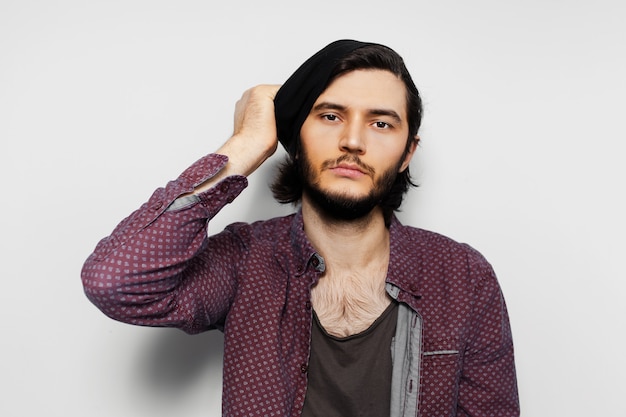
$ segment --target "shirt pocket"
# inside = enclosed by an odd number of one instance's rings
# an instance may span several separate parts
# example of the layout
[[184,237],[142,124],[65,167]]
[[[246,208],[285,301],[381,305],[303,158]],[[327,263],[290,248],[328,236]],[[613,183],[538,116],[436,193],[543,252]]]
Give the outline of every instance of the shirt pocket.
[[429,416],[453,416],[456,412],[458,395],[459,381],[461,373],[461,355],[459,350],[448,348],[429,350],[422,353],[421,397],[419,403],[420,415]]

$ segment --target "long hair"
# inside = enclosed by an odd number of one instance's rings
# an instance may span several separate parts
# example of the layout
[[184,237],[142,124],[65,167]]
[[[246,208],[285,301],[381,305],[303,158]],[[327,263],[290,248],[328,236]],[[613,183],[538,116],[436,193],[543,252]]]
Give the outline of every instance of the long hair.
[[[409,130],[404,155],[410,150],[420,127],[423,112],[422,103],[419,93],[401,57],[394,51],[386,46],[374,44],[364,46],[346,54],[335,66],[325,87],[331,84],[333,80],[351,71],[369,69],[376,69],[389,71],[402,80],[406,88],[406,95]],[[278,173],[271,187],[275,199],[282,204],[297,203],[301,200],[304,184],[304,176],[298,159],[288,155],[285,161],[280,165]],[[398,174],[392,188],[379,204],[387,221],[393,212],[398,210],[405,194],[411,186],[417,186],[411,178],[408,166],[404,171]],[[301,145],[298,139],[294,155],[299,155]]]

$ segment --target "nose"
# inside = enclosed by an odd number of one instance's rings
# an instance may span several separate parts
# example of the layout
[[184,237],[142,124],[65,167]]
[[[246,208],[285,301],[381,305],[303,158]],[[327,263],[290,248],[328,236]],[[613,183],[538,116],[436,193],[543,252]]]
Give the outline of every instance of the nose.
[[364,136],[365,132],[363,130],[362,124],[357,121],[350,121],[345,124],[339,143],[339,147],[342,151],[352,153],[361,154],[365,153],[365,145]]

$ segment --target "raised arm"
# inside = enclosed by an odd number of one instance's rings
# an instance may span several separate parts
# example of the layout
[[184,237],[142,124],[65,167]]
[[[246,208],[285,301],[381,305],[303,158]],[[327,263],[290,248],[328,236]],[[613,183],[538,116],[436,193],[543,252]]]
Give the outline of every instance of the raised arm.
[[157,189],[147,202],[120,223],[111,235],[102,239],[84,264],[81,275],[86,295],[105,314],[117,320],[138,325],[177,327],[191,333],[221,326],[234,293],[237,276],[237,263],[232,261],[241,258],[242,242],[229,231],[207,238],[207,223],[227,204],[232,201],[247,185],[246,177],[262,164],[275,150],[277,145],[273,105],[273,98],[278,86],[260,86],[246,91],[236,106],[234,135],[214,154],[204,156],[163,188]]

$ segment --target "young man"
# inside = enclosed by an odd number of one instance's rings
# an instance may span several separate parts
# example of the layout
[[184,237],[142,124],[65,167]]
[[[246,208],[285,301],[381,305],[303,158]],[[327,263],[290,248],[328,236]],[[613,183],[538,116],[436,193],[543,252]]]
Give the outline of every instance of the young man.
[[[101,241],[83,267],[82,276],[86,294],[107,316],[137,325],[172,326],[194,333],[216,328],[224,331],[223,415],[232,416],[518,416],[519,411],[511,335],[505,304],[493,270],[481,255],[468,246],[430,232],[401,225],[393,213],[411,182],[408,167],[417,145],[422,108],[419,94],[399,55],[382,45],[346,40],[331,43],[304,63],[283,86],[260,86],[246,92],[236,106],[234,135],[216,152],[199,160],[121,223],[109,237]],[[218,235],[207,237],[207,222],[246,187],[248,176],[275,152],[279,140],[290,154],[272,188],[280,202],[300,202],[300,209],[294,215],[251,224],[234,224]]]

